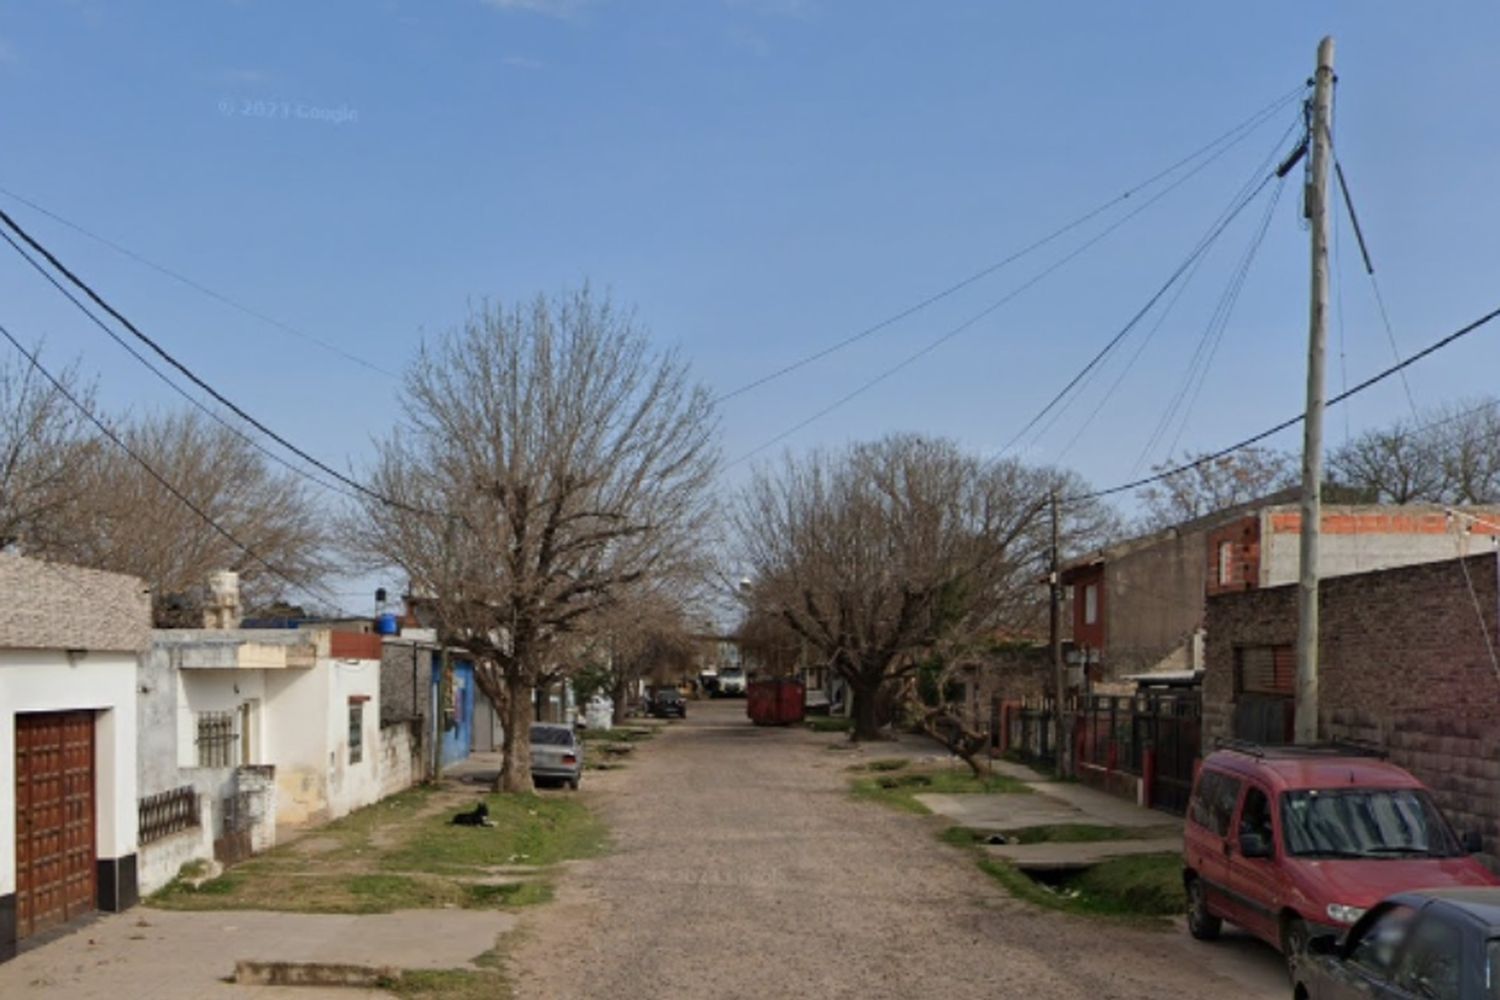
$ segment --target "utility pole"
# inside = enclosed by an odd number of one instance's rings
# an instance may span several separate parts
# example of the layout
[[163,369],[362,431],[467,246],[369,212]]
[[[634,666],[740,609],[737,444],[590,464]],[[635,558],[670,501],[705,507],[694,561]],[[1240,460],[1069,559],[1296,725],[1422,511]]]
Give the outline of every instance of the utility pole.
[[1050,597],[1049,632],[1053,665],[1055,696],[1054,718],[1055,768],[1059,777],[1067,776],[1065,752],[1067,742],[1064,725],[1066,685],[1066,667],[1062,653],[1061,624],[1062,591],[1059,560],[1059,503],[1056,488],[1051,491],[1049,503],[1051,526],[1049,585]]
[[1298,644],[1294,736],[1297,743],[1313,743],[1319,739],[1319,656],[1318,557],[1320,536],[1326,333],[1329,298],[1328,233],[1328,184],[1331,152],[1331,118],[1334,84],[1334,39],[1325,36],[1319,46],[1313,98],[1308,114],[1310,155],[1305,196],[1305,211],[1311,230],[1311,293],[1306,405],[1302,470]]

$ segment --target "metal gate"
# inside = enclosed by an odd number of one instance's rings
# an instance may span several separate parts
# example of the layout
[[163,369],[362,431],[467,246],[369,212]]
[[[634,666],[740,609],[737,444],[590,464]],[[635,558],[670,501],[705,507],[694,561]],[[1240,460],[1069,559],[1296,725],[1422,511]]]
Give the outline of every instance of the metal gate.
[[15,731],[17,920],[19,938],[24,938],[93,910],[96,905],[94,722],[93,712],[17,714]]

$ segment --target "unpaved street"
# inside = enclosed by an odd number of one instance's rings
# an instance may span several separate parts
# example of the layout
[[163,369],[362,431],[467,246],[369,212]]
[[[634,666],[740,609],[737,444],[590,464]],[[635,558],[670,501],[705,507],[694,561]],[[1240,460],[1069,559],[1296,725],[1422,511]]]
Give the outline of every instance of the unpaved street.
[[512,969],[519,997],[1003,997],[1050,998],[1281,997],[1288,993],[1278,957],[1263,946],[1233,937],[1212,946],[1193,942],[1183,932],[1151,932],[1040,911],[1009,898],[961,853],[934,840],[935,821],[850,799],[847,768],[858,757],[825,749],[836,738],[796,729],[759,729],[747,724],[743,702],[692,703],[689,717],[637,751],[628,769],[589,776],[585,790],[613,828],[615,849],[602,858],[577,864],[559,886],[557,901],[527,913],[514,944]]

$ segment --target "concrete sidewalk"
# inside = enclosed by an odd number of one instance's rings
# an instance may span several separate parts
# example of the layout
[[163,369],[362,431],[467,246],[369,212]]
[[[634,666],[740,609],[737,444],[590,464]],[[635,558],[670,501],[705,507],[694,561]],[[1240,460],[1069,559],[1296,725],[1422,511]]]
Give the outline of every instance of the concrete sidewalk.
[[297,1000],[355,1000],[390,996],[382,991],[305,987],[283,988],[238,986],[225,982],[239,960],[310,962],[418,969],[476,968],[472,960],[495,947],[498,936],[514,926],[516,917],[495,911],[457,910],[400,911],[381,915],[322,915],[249,911],[177,912],[139,907],[125,913],[103,916],[67,934],[30,949],[0,968],[0,997],[31,997],[73,1000],[199,1000],[203,998],[287,998]]
[[1142,832],[1138,839],[1076,843],[1057,842],[1028,845],[1000,845],[987,848],[994,856],[1003,857],[1024,868],[1052,868],[1085,867],[1116,856],[1181,851],[1181,819],[1170,814],[1148,809],[1075,782],[1052,781],[1027,767],[999,760],[993,762],[993,772],[1024,782],[1031,794],[919,794],[915,798],[933,812],[969,829],[1002,833],[1038,826],[1085,825],[1121,827]]

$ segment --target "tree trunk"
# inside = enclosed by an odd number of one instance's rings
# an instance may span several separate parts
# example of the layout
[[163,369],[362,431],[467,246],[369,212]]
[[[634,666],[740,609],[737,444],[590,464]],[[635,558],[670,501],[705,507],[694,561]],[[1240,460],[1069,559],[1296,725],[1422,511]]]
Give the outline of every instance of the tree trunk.
[[851,739],[855,741],[871,741],[879,739],[879,717],[878,708],[880,685],[861,681],[850,685],[852,704],[852,720]]
[[530,687],[518,672],[506,675],[506,708],[502,749],[502,769],[496,781],[495,791],[528,793],[534,790],[531,772],[530,733],[533,711]]
[[627,707],[626,700],[629,687],[627,678],[623,673],[616,673],[613,680],[611,695],[613,703],[612,708],[612,724],[617,727],[625,724]]

